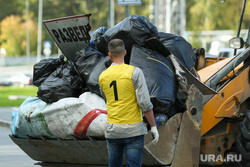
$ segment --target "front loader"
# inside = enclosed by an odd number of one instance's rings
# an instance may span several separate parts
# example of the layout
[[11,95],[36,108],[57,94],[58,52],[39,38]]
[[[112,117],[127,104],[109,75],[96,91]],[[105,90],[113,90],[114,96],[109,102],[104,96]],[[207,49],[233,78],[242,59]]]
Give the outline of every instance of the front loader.
[[[160,137],[157,145],[152,145],[151,141],[152,139],[150,132],[145,137],[145,143],[142,162],[143,166],[163,166],[180,167],[185,166],[190,167],[202,165],[217,165],[235,163],[239,163],[243,166],[250,165],[250,66],[250,27],[245,45],[246,50],[232,58],[228,58],[197,71],[201,80],[186,71],[185,67],[182,67],[184,71],[183,77],[186,78],[188,96],[185,102],[186,106],[186,111],[174,115],[163,125],[158,128]],[[105,137],[92,137],[86,136],[82,139],[72,136],[72,139],[51,139],[44,137],[40,139],[29,137],[25,139],[10,135],[11,139],[28,155],[42,166],[108,166],[108,158]],[[232,46],[239,49],[243,44],[243,39],[238,37],[231,41]],[[235,45],[240,43],[240,47]],[[69,48],[75,47],[75,45]]]

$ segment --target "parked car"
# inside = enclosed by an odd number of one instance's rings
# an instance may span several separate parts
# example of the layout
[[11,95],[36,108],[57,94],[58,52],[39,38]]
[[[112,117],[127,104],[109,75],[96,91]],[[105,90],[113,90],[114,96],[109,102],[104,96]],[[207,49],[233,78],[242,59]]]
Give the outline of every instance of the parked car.
[[17,86],[24,87],[22,86],[29,85],[31,82],[31,78],[25,74],[23,73],[16,73],[14,74],[9,77],[9,83],[10,81],[12,85]]
[[28,84],[33,85],[33,74],[24,74],[30,78],[30,83]]
[[1,76],[0,77],[0,86],[9,86],[13,84],[9,81],[9,77]]

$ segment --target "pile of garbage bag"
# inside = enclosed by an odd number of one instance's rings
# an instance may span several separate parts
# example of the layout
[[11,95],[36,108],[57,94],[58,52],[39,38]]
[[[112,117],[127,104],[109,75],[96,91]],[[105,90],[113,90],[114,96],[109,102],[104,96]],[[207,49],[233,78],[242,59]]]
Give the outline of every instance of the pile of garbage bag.
[[152,103],[153,103],[154,107],[154,109],[153,109],[155,113],[161,113],[168,114],[170,110],[171,105],[175,102],[176,92],[177,88],[177,84],[175,78],[175,74],[173,65],[171,64],[171,60],[167,57],[164,56],[153,50],[136,45],[134,45],[132,49],[132,51],[130,60],[130,64],[134,66],[138,67],[143,71],[148,88]]
[[71,62],[67,61],[65,63],[63,56],[61,56],[61,57],[57,59],[53,59],[51,58],[42,60],[34,65],[34,71],[33,84],[38,87],[38,89],[37,96],[41,99],[47,103],[52,103],[57,101],[63,98],[70,97],[79,97],[79,96],[83,91],[84,86],[83,83],[82,78],[79,76]]
[[[154,106],[154,113],[161,119],[162,125],[171,116],[180,111],[173,111],[176,100],[176,93],[178,88],[178,84],[176,79],[175,70],[170,58],[148,46],[145,41],[150,38],[155,37],[189,70],[193,67],[196,60],[192,46],[182,37],[174,34],[159,32],[155,26],[144,16],[131,15],[110,29],[103,27],[98,28],[90,33],[91,39],[87,48],[83,48],[75,53],[73,61],[65,61],[63,56],[57,59],[44,59],[34,65],[34,85],[38,87],[37,97],[30,97],[24,101],[17,112],[14,112],[14,118],[12,122],[11,129],[12,133],[20,137],[27,137],[25,136],[38,137],[45,136],[51,138],[59,137],[60,138],[68,138],[73,135],[81,138],[85,136],[103,136],[106,118],[106,105],[104,100],[101,95],[100,88],[98,81],[100,73],[108,68],[112,63],[108,56],[108,43],[113,39],[118,38],[124,41],[127,52],[125,59],[125,63],[141,68],[145,76],[151,99]],[[87,121],[85,115],[89,114],[92,116],[92,123],[86,128]]]
[[26,138],[30,137],[39,138],[45,137],[50,138],[56,138],[69,139],[75,136],[80,138],[84,138],[86,136],[90,136],[103,137],[105,132],[105,126],[107,119],[107,114],[105,101],[99,96],[93,93],[89,92],[85,92],[77,98],[73,97],[69,97],[61,99],[56,102],[49,104],[46,103],[37,97],[29,97],[23,102],[18,111],[12,111],[12,122],[10,127],[12,134],[20,138]]

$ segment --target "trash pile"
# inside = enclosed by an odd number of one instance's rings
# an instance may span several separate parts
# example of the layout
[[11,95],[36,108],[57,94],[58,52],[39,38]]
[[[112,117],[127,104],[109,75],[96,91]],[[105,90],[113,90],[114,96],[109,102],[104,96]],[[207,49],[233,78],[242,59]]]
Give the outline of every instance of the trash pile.
[[12,122],[10,127],[12,134],[20,138],[25,138],[29,137],[40,138],[44,137],[51,138],[71,139],[74,136],[81,138],[83,138],[86,136],[95,136],[100,137],[104,135],[105,125],[107,118],[106,105],[104,100],[99,96],[93,93],[89,92],[85,92],[77,98],[73,97],[62,98],[56,102],[49,104],[37,97],[29,97],[23,102],[18,111],[13,112],[13,117]]
[[40,138],[42,137],[67,139],[73,136],[83,138],[86,136],[104,136],[107,115],[105,102],[101,95],[98,80],[100,74],[111,65],[111,61],[108,56],[107,44],[113,39],[118,38],[124,41],[127,52],[125,59],[125,63],[141,68],[145,76],[151,99],[154,106],[154,112],[158,126],[162,125],[172,116],[178,112],[182,112],[185,107],[180,107],[180,101],[176,95],[178,91],[179,87],[175,72],[175,68],[170,58],[151,46],[147,45],[147,40],[154,37],[159,41],[189,70],[194,66],[196,59],[192,46],[183,38],[177,35],[162,32],[158,32],[157,28],[144,16],[131,15],[113,27],[109,29],[105,27],[101,27],[90,33],[91,39],[87,48],[83,48],[75,53],[74,59],[71,61],[66,60],[63,56],[57,59],[44,59],[34,65],[34,74],[33,81],[34,85],[38,87],[37,97],[30,97],[26,99],[20,107],[18,111],[13,112],[13,120],[11,126],[12,133],[18,137],[23,138],[31,137]]

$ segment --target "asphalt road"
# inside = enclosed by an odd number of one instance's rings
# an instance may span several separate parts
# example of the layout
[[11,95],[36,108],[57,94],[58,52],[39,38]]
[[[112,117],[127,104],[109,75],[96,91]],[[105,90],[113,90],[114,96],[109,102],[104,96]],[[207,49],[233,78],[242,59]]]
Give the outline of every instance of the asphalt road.
[[22,167],[39,166],[37,165],[33,165],[37,162],[33,160],[26,154],[13,142],[9,136],[11,133],[9,126],[11,122],[11,111],[14,111],[18,109],[18,107],[2,107],[4,108],[0,108],[0,166],[3,167]]
[[10,139],[9,134],[11,134],[10,130],[7,128],[0,126],[0,166],[3,167],[26,167],[37,166],[39,165],[35,165],[36,161],[33,160],[27,155]]
[[11,117],[12,114],[10,113],[13,111],[17,111],[18,109],[18,107],[0,107],[0,127],[4,127],[9,128],[11,121],[12,118]]
[[13,111],[17,111],[19,107],[0,107],[0,120],[3,120],[11,122],[11,112]]

